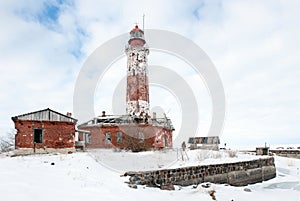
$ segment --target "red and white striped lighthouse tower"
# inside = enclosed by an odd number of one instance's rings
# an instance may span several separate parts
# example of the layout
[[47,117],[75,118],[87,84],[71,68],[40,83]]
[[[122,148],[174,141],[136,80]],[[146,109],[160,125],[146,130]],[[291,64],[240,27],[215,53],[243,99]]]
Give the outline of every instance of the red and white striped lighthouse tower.
[[144,38],[144,31],[142,30],[136,25],[134,29],[131,30],[127,48],[126,47],[127,61],[127,79],[126,110],[127,114],[139,116],[141,117],[149,114],[149,93],[147,57],[149,53],[149,50],[147,46],[146,42]]

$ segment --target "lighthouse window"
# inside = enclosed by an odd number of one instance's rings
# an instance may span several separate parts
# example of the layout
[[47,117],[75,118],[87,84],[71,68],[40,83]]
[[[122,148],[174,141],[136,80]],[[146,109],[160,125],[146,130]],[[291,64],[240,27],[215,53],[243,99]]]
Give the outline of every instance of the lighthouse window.
[[111,144],[111,132],[106,132],[105,137],[105,143],[107,144]]

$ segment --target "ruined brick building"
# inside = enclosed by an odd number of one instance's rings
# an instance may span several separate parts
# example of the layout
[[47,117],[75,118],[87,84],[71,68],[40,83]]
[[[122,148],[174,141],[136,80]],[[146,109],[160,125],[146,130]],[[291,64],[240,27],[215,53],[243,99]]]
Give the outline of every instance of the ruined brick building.
[[78,126],[79,136],[79,142],[83,142],[87,148],[109,148],[116,147],[124,149],[130,149],[136,151],[162,148],[167,147],[172,147],[172,133],[174,130],[171,120],[165,116],[161,118],[157,118],[155,113],[151,118],[150,114],[149,99],[149,89],[147,57],[149,53],[149,49],[144,38],[144,31],[137,26],[135,26],[130,32],[130,37],[125,51],[127,56],[127,80],[126,103],[126,115],[106,115],[104,111],[101,116],[92,119]]
[[38,153],[43,153],[58,152],[69,153],[75,151],[75,127],[77,120],[71,117],[71,112],[66,115],[60,113],[52,110],[48,108],[48,109],[41,110],[12,117],[17,133],[15,136],[15,146],[16,150],[23,154]]

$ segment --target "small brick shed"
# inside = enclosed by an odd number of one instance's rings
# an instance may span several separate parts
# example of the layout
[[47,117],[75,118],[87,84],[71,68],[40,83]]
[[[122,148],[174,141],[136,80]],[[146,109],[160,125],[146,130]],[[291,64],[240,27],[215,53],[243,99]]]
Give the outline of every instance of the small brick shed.
[[15,136],[15,145],[16,151],[26,154],[35,153],[43,153],[58,152],[69,153],[75,151],[75,126],[77,122],[77,119],[72,118],[70,112],[66,115],[62,114],[48,108],[46,109],[11,117],[14,122],[17,133]]

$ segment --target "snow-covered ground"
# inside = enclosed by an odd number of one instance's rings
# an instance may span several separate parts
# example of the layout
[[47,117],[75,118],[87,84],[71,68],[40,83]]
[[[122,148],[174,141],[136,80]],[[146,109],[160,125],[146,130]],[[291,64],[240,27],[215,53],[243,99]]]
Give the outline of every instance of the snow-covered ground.
[[179,149],[170,149],[159,151],[151,151],[135,153],[123,151],[118,152],[107,149],[95,149],[93,150],[89,150],[90,155],[98,162],[104,166],[108,168],[121,174],[127,171],[140,171],[160,169],[174,168],[199,165],[215,164],[235,162],[247,160],[250,160],[267,157],[269,156],[261,156],[259,157],[253,154],[238,153],[237,151],[227,150],[214,151],[210,150],[187,150],[183,152]]
[[263,147],[265,146],[270,147],[271,150],[281,149],[288,150],[292,149],[293,150],[300,150],[300,144],[265,144],[267,145],[263,144],[258,144],[254,145],[249,145],[245,146],[237,145],[233,145],[229,147],[226,148],[228,148],[242,150],[254,150],[252,151],[256,150],[256,147]]
[[[123,163],[123,167],[129,168],[134,166],[137,169],[150,168],[149,164],[156,166],[169,167],[210,162],[214,161],[235,160],[243,160],[253,158],[254,156],[242,154],[238,154],[238,157],[231,158],[226,157],[226,153],[222,153],[224,157],[217,154],[207,153],[201,154],[194,152],[188,152],[189,160],[187,161],[177,160],[177,153],[169,153],[165,152],[158,153],[146,152],[142,153],[120,152],[116,152],[105,150],[65,155],[61,154],[55,155],[38,155],[19,157],[6,157],[0,154],[0,199],[6,201],[45,201],[49,200],[66,201],[71,200],[75,201],[112,200],[141,200],[145,201],[162,200],[180,200],[197,201],[201,200],[205,201],[212,200],[208,192],[214,188],[216,199],[220,201],[270,201],[299,201],[300,195],[300,160],[280,157],[275,157],[277,172],[277,178],[265,182],[245,187],[234,187],[226,185],[220,185],[212,184],[210,188],[204,188],[199,185],[196,189],[191,186],[182,188],[176,187],[176,191],[162,191],[156,188],[148,188],[141,186],[136,189],[129,188],[125,182],[128,178],[120,176],[121,169],[118,163]],[[165,162],[165,157],[173,154],[175,157]],[[126,159],[119,162],[116,154]],[[208,154],[211,154],[212,159],[207,159]],[[245,188],[249,188],[251,192],[245,191]],[[148,163],[151,157],[152,162]],[[114,161],[109,164],[108,161]],[[115,167],[119,167],[116,171]]]

